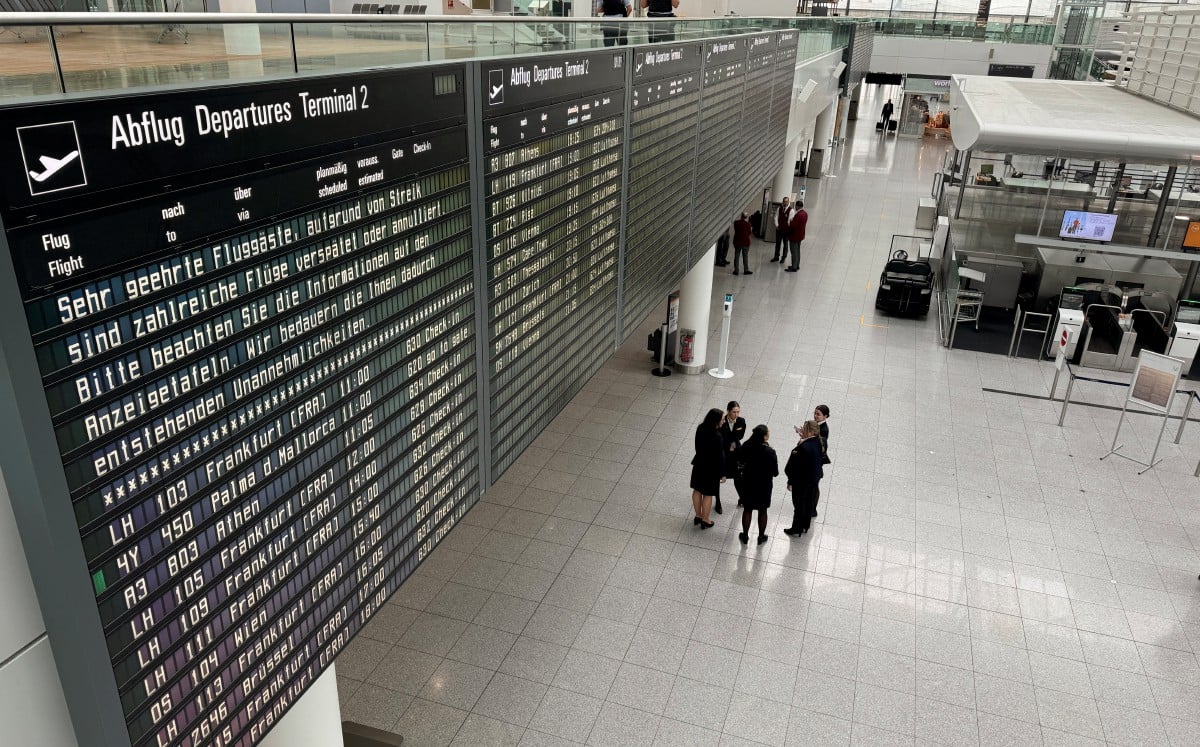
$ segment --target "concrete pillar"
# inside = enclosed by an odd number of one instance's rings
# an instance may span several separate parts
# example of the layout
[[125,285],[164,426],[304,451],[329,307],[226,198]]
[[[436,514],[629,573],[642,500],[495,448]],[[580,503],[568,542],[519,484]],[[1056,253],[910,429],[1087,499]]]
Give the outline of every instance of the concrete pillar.
[[[230,70],[240,76],[254,76],[263,74],[262,49],[259,25],[254,24],[225,24],[223,28],[226,55],[246,58],[227,60]],[[255,0],[219,0],[219,8],[222,13],[257,13]]]
[[839,119],[837,133],[838,131],[838,144],[844,143],[848,136],[848,128],[849,114],[851,106],[851,99],[847,96],[841,96],[838,102]]
[[342,735],[341,716],[335,670],[335,665],[331,664],[300,698],[260,743],[258,747],[294,747],[298,745],[321,745],[325,747],[342,747],[344,743]]
[[[697,264],[684,276],[680,288],[679,327],[695,331],[692,360],[690,364],[676,363],[676,369],[685,374],[700,374],[707,370],[706,362],[708,333],[716,247],[715,242],[701,257]],[[677,353],[676,360],[680,361]]]
[[799,152],[800,138],[795,138],[785,146],[783,164],[775,176],[772,187],[772,201],[781,202],[782,197],[791,195],[795,180],[795,164],[798,159]]
[[837,100],[833,99],[829,104],[816,118],[813,146],[809,158],[807,176],[811,178],[820,178],[825,170],[824,160],[826,151],[833,136],[833,131],[837,109]]

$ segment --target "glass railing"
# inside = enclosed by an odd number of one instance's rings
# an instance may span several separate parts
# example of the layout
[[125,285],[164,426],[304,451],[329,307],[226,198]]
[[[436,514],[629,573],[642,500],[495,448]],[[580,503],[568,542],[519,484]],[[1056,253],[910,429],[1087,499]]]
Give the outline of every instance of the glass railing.
[[[0,99],[134,87],[270,77],[430,62],[604,48],[604,30],[613,23],[590,19],[489,16],[408,18],[401,16],[165,13],[85,13],[44,15],[0,13]],[[629,44],[696,40],[764,30],[797,29],[799,59],[808,59],[848,44],[850,19],[768,18],[729,17],[717,19],[628,19],[623,21]]]
[[875,33],[879,35],[892,36],[931,37],[988,41],[1004,43],[1049,45],[1054,42],[1055,25],[1051,23],[1008,23],[990,22],[982,26],[973,21],[956,21],[900,18],[885,19],[872,19]]

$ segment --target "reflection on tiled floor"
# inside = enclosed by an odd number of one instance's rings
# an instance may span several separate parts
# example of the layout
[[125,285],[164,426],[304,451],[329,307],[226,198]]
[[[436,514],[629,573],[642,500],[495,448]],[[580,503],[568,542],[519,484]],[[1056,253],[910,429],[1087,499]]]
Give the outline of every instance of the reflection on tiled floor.
[[[874,286],[892,233],[911,233],[915,209],[947,142],[877,139],[868,120],[834,160],[835,177],[809,183],[810,226],[800,274],[784,274],[757,244],[750,278],[717,273],[713,308],[727,289],[737,293],[729,360],[735,378],[654,377],[637,333],[457,527],[337,662],[344,718],[403,733],[407,745],[596,744],[769,744],[1196,745],[1200,731],[1200,559],[1200,482],[1190,475],[1200,454],[1200,425],[1193,424],[1178,448],[1166,439],[1163,464],[1141,477],[1131,461],[1098,458],[1107,451],[1119,412],[1076,406],[1059,429],[1057,403],[990,390],[1046,394],[1053,365],[943,349],[935,341],[935,321],[879,317],[873,310]],[[823,484],[820,523],[801,540],[781,534],[790,508],[780,480],[766,545],[739,544],[731,489],[714,531],[692,526],[688,484],[693,430],[707,408],[738,399],[750,424],[769,423],[781,455],[791,447],[790,430],[822,402],[831,406],[831,466]],[[1161,421],[1135,415],[1121,435],[1130,454],[1147,456]]]

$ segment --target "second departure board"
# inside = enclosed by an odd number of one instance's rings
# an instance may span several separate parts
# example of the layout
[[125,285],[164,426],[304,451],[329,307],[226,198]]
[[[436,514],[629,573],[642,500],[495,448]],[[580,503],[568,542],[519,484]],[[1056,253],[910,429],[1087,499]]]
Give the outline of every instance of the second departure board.
[[[776,47],[772,63],[773,75],[770,111],[767,124],[765,151],[770,157],[770,164],[777,166],[785,151],[792,108],[795,99],[793,91],[798,43],[798,31],[782,31],[775,35]],[[773,168],[766,176],[763,184],[770,184],[774,173]]]
[[754,124],[744,128],[742,115],[747,56],[745,36],[704,42],[704,64],[702,74],[701,105],[704,115],[701,119],[696,160],[695,196],[692,202],[692,232],[689,266],[695,263],[731,225],[737,214],[744,206],[740,189],[747,168],[751,167],[749,160],[741,156],[740,142],[744,129],[754,129]]
[[611,353],[615,332],[617,261],[619,241],[624,130],[624,87],[627,59],[625,51],[509,61],[495,67],[484,65],[487,90],[483,92],[487,233],[488,322],[491,393],[490,410],[493,473],[499,474],[519,456]]
[[479,491],[477,366],[464,72],[461,66],[61,104],[0,112],[5,161],[25,163],[25,174],[4,184],[7,237],[69,495],[130,742],[135,745],[248,745],[258,742],[474,501]]
[[699,43],[653,46],[633,51],[632,71],[628,209],[622,289],[622,339],[632,333],[689,268],[688,257],[690,243],[696,138],[700,116],[700,79],[703,47]]
[[739,187],[739,205],[750,200],[756,207],[761,205],[763,188],[771,184],[775,175],[773,167],[777,153],[770,150],[770,116],[775,75],[774,65],[777,46],[776,34],[761,34],[750,37],[747,42],[749,50],[748,69],[744,101],[743,121],[755,125],[743,128],[741,146],[743,152],[741,177]]

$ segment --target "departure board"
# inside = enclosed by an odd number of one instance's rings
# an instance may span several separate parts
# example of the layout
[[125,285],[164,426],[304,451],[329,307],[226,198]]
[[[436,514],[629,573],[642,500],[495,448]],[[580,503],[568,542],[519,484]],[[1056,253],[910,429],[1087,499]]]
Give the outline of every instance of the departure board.
[[522,59],[482,65],[487,229],[488,324],[492,474],[500,475],[538,435],[612,352],[615,339],[617,274],[622,200],[626,55],[625,51]]
[[[789,122],[794,99],[793,91],[798,43],[798,31],[781,31],[776,34],[776,48],[772,64],[773,76],[770,111],[767,128],[766,151],[771,154],[773,167],[778,169],[778,159],[782,158],[786,149]],[[774,177],[774,170],[767,177],[766,184],[770,184]]]
[[693,210],[691,200],[695,175],[696,139],[700,116],[700,81],[703,47],[698,43],[655,46],[633,50],[628,195],[622,291],[622,339],[629,336],[687,271]]
[[747,57],[746,36],[704,42],[704,62],[701,77],[701,116],[692,213],[692,233],[688,266],[693,265],[731,225],[745,204],[740,188],[746,179],[745,171],[751,167],[749,159],[740,157],[740,141],[744,130],[754,130],[754,122],[743,123],[743,92],[747,71]]
[[775,74],[774,67],[777,45],[777,33],[754,35],[747,40],[749,54],[743,113],[744,121],[754,125],[745,127],[741,131],[742,167],[738,205],[752,204],[754,208],[760,207],[762,202],[762,190],[771,185],[776,171],[775,165],[782,154],[781,150],[772,150],[769,133],[772,96]]
[[2,180],[6,236],[61,463],[95,600],[130,742],[134,745],[252,745],[260,740],[472,504],[479,492],[476,314],[464,66],[460,65],[101,99],[0,110],[0,151],[11,168]]

